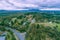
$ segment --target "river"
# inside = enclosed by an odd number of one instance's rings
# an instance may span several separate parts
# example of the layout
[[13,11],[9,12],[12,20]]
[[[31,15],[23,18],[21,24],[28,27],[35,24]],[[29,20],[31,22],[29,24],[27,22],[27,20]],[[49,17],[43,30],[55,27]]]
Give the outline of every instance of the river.
[[[5,28],[12,30],[19,39],[20,40],[25,40],[25,36],[26,32],[22,33],[21,33],[18,31],[14,29],[7,27]],[[5,36],[0,36],[0,40],[5,40]]]

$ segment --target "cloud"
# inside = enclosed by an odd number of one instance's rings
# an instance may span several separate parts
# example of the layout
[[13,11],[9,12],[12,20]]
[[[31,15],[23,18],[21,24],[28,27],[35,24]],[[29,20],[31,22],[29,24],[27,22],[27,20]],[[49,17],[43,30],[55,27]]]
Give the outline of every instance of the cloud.
[[0,0],[0,9],[8,10],[12,10],[13,8],[13,10],[18,9],[22,9],[29,8],[27,9],[32,8],[36,8],[40,9],[45,8],[60,8],[60,0]]

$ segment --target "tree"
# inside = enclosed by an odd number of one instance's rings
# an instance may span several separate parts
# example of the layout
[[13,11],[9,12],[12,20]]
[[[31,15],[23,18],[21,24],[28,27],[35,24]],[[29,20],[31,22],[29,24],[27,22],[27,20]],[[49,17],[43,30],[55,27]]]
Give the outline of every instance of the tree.
[[60,40],[59,36],[60,38],[60,35],[57,29],[57,28],[46,26],[41,25],[37,24],[32,24],[34,25],[29,26],[30,28],[27,32],[26,36],[26,40],[58,40],[56,39]]

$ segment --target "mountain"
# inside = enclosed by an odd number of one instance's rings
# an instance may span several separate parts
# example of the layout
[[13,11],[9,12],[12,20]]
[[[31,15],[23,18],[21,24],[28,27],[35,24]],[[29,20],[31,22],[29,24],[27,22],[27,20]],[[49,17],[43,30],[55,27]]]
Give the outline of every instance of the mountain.
[[30,9],[26,10],[0,10],[0,13],[4,13],[7,12],[5,13],[12,12],[32,12],[41,11],[38,9]]
[[26,10],[0,10],[0,14],[13,14],[18,13],[29,12],[39,12],[52,14],[60,14],[60,10],[45,10],[33,9],[30,9]]

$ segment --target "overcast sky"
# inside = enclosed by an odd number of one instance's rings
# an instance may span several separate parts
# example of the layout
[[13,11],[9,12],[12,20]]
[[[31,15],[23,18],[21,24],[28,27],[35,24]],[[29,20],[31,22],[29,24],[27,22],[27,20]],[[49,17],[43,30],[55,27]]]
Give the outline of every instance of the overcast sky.
[[1,9],[6,10],[15,10],[20,9],[24,9],[29,8],[27,9],[31,8],[44,9],[52,9],[57,10],[55,9],[60,10],[60,0],[0,0],[0,10],[3,10]]

